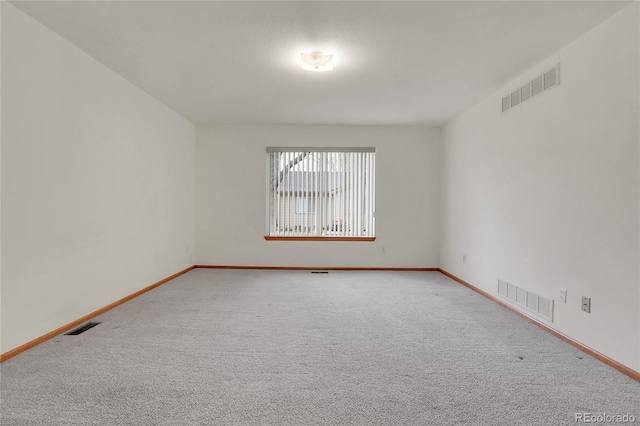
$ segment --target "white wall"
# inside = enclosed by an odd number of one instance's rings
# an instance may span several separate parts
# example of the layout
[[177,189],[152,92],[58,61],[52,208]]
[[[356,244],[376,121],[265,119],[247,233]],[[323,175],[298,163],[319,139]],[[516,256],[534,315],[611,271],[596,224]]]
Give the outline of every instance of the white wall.
[[[1,338],[2,324],[2,313],[1,315],[2,299],[1,297],[2,293],[2,247],[2,207],[2,199],[1,195],[2,179],[1,180],[2,172],[2,125],[2,102],[0,102],[0,355],[2,352]],[[3,8],[0,2],[0,46],[2,45],[2,12]],[[2,48],[0,47],[0,82],[2,81],[1,71],[2,69],[2,57],[1,52]],[[0,100],[2,99],[2,95],[1,84],[0,85]]]
[[[568,303],[556,303],[554,328],[640,372],[639,173],[639,57],[638,2],[624,9],[454,120],[443,128],[442,169],[442,226],[440,267],[492,294],[497,294],[497,279],[503,279],[550,298],[558,299],[558,287],[568,288]],[[503,114],[500,110],[500,97],[559,62],[561,66],[561,85]],[[588,315],[580,310],[581,295],[592,297],[592,312]],[[467,264],[462,263],[462,255],[467,255]]]
[[[196,264],[234,265],[390,267],[437,267],[439,172],[439,130],[420,127],[315,126],[198,126],[196,153]],[[372,146],[376,148],[376,241],[372,243],[358,242],[297,242],[265,241],[266,189],[266,146]]]
[[2,2],[2,237],[2,354],[12,349],[151,284],[193,264],[194,216],[193,206],[195,129],[193,125],[6,2]]

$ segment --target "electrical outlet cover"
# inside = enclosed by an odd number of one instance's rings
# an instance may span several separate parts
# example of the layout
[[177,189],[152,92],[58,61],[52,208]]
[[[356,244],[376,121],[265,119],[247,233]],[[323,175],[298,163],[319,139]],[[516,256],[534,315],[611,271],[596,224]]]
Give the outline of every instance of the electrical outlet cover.
[[562,303],[566,303],[567,301],[567,290],[563,288],[560,288],[559,291],[559,301]]

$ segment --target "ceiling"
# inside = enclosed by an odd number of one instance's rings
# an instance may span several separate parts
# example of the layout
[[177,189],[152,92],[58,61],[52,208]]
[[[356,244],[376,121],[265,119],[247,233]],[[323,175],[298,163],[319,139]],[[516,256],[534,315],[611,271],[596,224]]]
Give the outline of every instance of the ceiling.
[[[13,4],[134,84],[194,123],[259,124],[370,124],[381,125],[424,124],[439,125],[451,119],[628,4],[614,1],[470,1],[408,1],[371,2],[365,1],[256,1],[12,1]],[[336,59],[335,70],[319,73],[302,70],[298,63],[300,51],[332,51]]]

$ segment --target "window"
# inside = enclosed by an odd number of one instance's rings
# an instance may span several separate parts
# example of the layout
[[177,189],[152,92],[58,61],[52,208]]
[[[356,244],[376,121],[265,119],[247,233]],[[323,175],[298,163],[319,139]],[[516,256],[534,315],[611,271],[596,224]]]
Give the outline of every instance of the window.
[[338,239],[372,241],[375,236],[375,148],[267,148],[267,232],[266,239]]

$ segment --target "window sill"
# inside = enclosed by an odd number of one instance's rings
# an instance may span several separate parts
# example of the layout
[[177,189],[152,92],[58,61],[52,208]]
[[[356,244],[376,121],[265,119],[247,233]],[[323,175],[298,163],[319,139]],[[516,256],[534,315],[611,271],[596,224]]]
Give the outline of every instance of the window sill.
[[329,241],[352,242],[371,242],[375,241],[375,237],[350,237],[346,236],[342,237],[338,236],[321,236],[317,237],[299,236],[264,236],[265,240],[270,241]]

